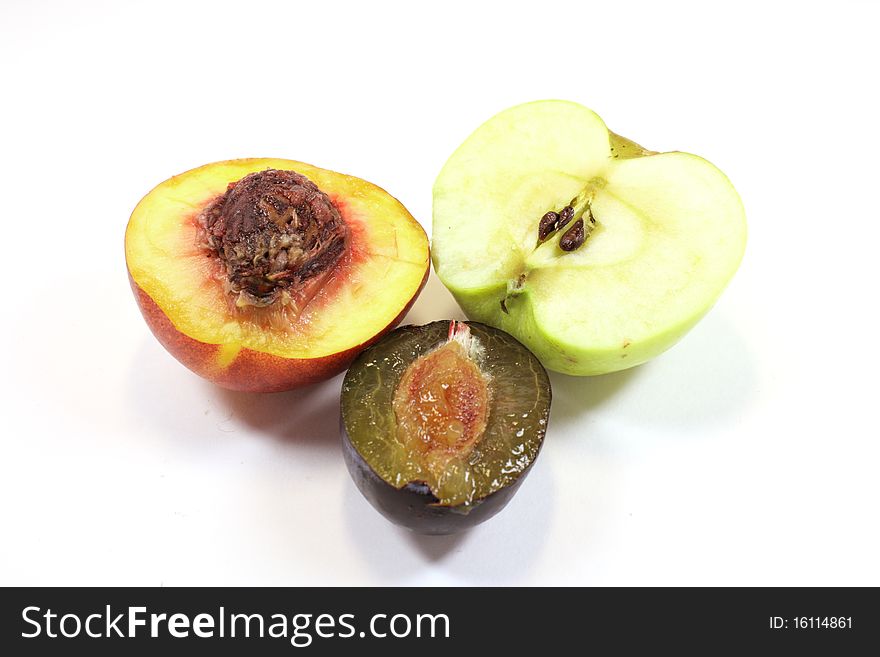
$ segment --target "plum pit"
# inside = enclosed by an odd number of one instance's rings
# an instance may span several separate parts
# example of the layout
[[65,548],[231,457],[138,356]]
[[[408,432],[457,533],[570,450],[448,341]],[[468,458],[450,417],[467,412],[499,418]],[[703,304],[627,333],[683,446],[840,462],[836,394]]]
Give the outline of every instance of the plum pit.
[[392,403],[397,425],[398,439],[413,452],[420,455],[429,469],[440,470],[453,458],[466,458],[485,431],[488,420],[490,399],[488,379],[481,370],[474,356],[479,350],[466,324],[452,321],[450,325],[449,338],[446,343],[419,357],[407,366],[396,388]]

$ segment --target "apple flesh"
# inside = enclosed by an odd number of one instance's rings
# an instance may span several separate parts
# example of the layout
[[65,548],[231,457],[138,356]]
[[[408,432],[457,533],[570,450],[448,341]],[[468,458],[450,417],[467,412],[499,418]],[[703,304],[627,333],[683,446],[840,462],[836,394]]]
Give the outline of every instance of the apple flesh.
[[[287,390],[322,380],[344,371],[362,349],[378,340],[401,320],[426,282],[429,269],[429,252],[426,233],[401,204],[382,189],[363,180],[291,160],[245,159],[213,163],[170,178],[149,192],[136,207],[126,229],[125,250],[129,279],[137,302],[150,329],[168,351],[191,370],[217,384],[230,389],[258,392]],[[204,212],[245,176],[266,171],[295,172],[312,182],[325,195],[345,229],[344,247],[320,276],[313,276],[297,291],[306,291],[289,304],[244,305],[232,290],[225,262],[206,245]]]
[[[574,375],[598,375],[642,364],[672,346],[711,308],[737,269],[744,251],[747,232],[742,202],[724,173],[702,158],[682,152],[656,153],[609,131],[597,114],[578,104],[562,101],[538,101],[508,109],[483,124],[454,152],[439,175],[433,189],[433,259],[436,272],[469,317],[511,333],[531,349],[548,369]],[[563,227],[542,241],[538,239],[538,223],[547,212],[558,211],[576,200],[585,216],[588,235],[571,251]]]

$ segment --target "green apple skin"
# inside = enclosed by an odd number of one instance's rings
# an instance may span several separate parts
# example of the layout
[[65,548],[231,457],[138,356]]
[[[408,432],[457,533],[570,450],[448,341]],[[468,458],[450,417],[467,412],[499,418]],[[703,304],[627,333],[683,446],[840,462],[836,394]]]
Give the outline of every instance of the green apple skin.
[[547,369],[574,376],[591,376],[604,374],[643,364],[674,345],[711,309],[711,301],[703,311],[648,338],[636,341],[622,340],[616,348],[596,347],[563,341],[553,336],[553,326],[542,326],[535,319],[527,288],[514,302],[507,301],[508,313],[501,311],[500,306],[494,299],[504,292],[503,288],[462,291],[450,290],[469,319],[491,325],[513,335],[529,348]]
[[[698,156],[678,152],[656,153],[609,131],[595,112],[568,101],[537,101],[506,110],[484,124],[451,156],[435,182],[432,255],[435,271],[469,318],[510,332],[536,354],[546,368],[570,375],[599,375],[642,364],[674,345],[709,311],[739,266],[744,252],[747,232],[743,205],[732,184],[720,170]],[[584,189],[590,190],[597,229],[577,251],[568,254],[558,247],[558,233],[539,245],[536,239],[537,223],[545,211],[561,208]]]

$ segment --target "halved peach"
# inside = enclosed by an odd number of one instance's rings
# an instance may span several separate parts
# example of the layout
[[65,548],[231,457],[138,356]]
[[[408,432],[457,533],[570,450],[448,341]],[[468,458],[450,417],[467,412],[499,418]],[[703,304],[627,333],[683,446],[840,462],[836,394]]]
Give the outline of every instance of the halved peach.
[[126,229],[125,248],[128,273],[137,302],[151,330],[167,350],[193,372],[229,389],[266,392],[286,390],[323,380],[344,370],[362,349],[376,341],[400,322],[424,285],[429,271],[429,251],[426,233],[399,201],[377,186],[363,180],[287,159],[240,159],[209,164],[168,179],[149,192],[136,207]]

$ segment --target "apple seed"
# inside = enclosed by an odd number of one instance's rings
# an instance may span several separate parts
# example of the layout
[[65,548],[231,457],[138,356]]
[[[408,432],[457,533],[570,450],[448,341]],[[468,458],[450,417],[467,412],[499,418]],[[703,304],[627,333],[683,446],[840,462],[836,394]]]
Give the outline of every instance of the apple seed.
[[580,218],[564,233],[560,240],[559,245],[563,251],[570,252],[580,247],[586,241],[586,234],[584,228],[584,219]]
[[538,238],[539,242],[543,242],[548,236],[558,228],[557,223],[559,219],[559,214],[553,211],[550,211],[544,214],[539,223],[538,232]]
[[559,214],[559,222],[556,229],[560,229],[564,227],[571,221],[575,214],[574,208],[570,205],[568,205],[562,209]]

